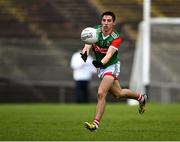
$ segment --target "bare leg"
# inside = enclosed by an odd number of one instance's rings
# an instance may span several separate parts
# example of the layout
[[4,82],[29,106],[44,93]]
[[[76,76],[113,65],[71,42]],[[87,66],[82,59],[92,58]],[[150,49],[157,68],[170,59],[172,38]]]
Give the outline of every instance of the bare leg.
[[107,93],[111,87],[114,81],[114,78],[111,76],[104,76],[104,78],[102,80],[98,89],[98,95],[97,93],[98,97],[98,101],[96,109],[95,120],[96,118],[99,122],[100,121],[104,112],[105,108],[106,101],[106,97]]
[[144,113],[145,109],[145,107],[146,99],[141,95],[134,92],[129,89],[122,89],[118,81],[119,80],[114,80],[114,77],[110,76],[105,76],[102,80],[98,89],[98,101],[96,109],[95,119],[94,119],[93,123],[84,122],[84,126],[91,131],[95,131],[99,126],[100,121],[103,115],[105,109],[106,99],[107,92],[109,91],[118,98],[121,97],[134,99],[138,100],[140,104],[139,105],[139,112],[140,114]]
[[139,96],[139,94],[136,94],[138,93],[131,91],[133,90],[127,89],[122,89],[120,85],[118,80],[115,80],[112,85],[110,89],[110,92],[118,98],[120,97],[123,98],[136,99],[137,100]]
[[96,108],[96,112],[95,117],[93,121],[93,123],[85,122],[84,125],[87,129],[91,131],[95,131],[99,126],[99,124],[104,112],[106,103],[106,97],[107,93],[111,87],[114,81],[114,77],[110,76],[104,76],[99,86],[97,95],[98,101]]

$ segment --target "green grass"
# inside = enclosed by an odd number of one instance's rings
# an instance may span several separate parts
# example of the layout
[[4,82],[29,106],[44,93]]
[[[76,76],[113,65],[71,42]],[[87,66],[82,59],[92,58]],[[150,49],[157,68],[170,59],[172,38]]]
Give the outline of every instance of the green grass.
[[105,113],[101,122],[100,127],[97,132],[90,132],[86,130],[83,126],[83,121],[91,121],[94,115],[95,109],[95,104],[82,105],[70,104],[0,104],[0,140],[13,141],[15,140],[18,141],[24,140],[29,141],[52,141],[74,140],[102,141],[108,140],[109,141],[132,141],[136,140],[137,141],[141,140],[144,141],[148,140],[152,141],[156,140],[157,141],[163,140],[164,141],[173,141],[180,140],[180,104],[148,104],[146,113],[140,116],[137,112],[137,106],[133,107],[129,106],[126,104],[107,104]]

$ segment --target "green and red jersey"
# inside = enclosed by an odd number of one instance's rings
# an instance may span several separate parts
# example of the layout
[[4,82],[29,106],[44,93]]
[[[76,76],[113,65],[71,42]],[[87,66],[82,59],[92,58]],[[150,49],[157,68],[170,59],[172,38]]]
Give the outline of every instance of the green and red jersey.
[[110,65],[117,63],[118,60],[119,62],[118,49],[119,48],[121,41],[122,43],[122,38],[119,34],[118,32],[114,31],[109,35],[105,37],[103,37],[103,34],[101,30],[101,25],[96,26],[93,28],[96,28],[98,33],[98,41],[94,44],[92,46],[93,50],[95,54],[95,57],[97,61],[101,61],[103,59],[107,52],[109,47],[111,46],[115,48],[116,49],[118,50],[113,54],[113,55],[109,61],[105,66],[104,64],[104,68],[105,68]]

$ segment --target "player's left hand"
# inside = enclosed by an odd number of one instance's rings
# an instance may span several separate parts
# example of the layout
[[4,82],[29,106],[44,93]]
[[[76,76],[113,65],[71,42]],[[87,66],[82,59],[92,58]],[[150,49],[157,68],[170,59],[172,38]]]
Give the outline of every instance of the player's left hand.
[[99,61],[94,60],[92,63],[96,68],[98,68],[103,67],[103,63]]

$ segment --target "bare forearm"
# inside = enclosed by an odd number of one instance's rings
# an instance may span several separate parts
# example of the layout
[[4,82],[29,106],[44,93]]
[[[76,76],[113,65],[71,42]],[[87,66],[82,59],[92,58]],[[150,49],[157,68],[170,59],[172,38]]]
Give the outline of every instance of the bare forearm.
[[89,52],[92,46],[92,45],[85,44],[83,50],[82,51],[83,55],[87,50],[87,55],[89,55]]
[[101,61],[103,64],[104,65],[109,62],[109,61],[113,55],[116,51],[114,48],[110,47],[106,54],[106,55]]
[[108,64],[108,62],[112,56],[113,55],[107,54],[101,61],[103,64],[104,66],[107,62]]

